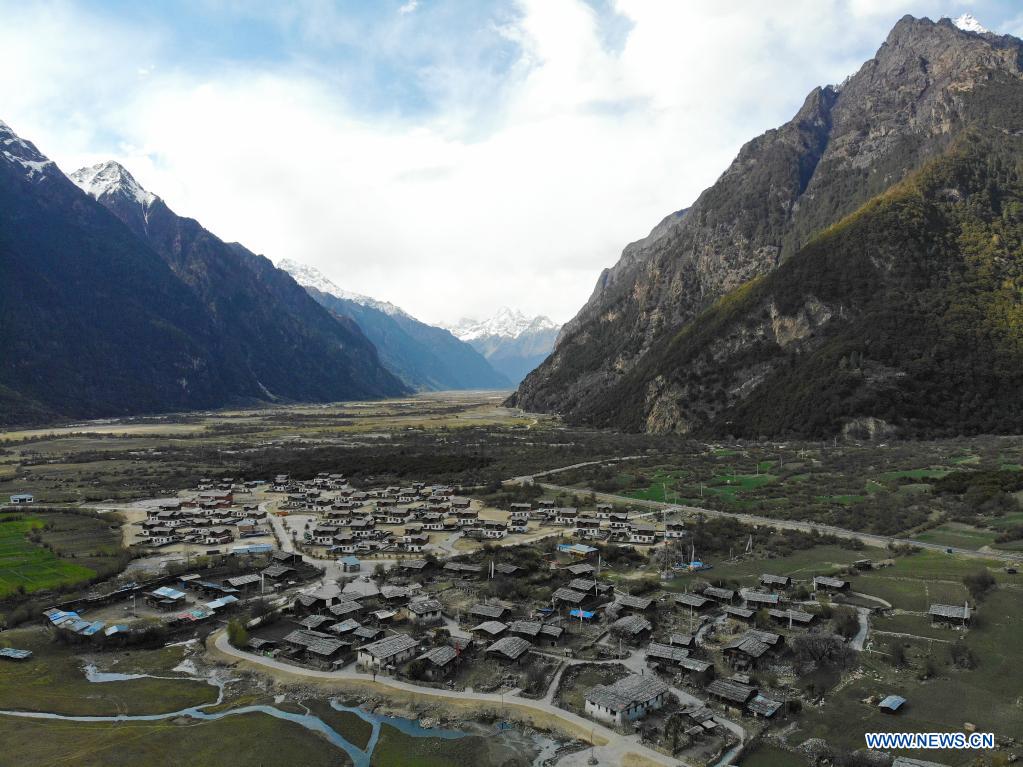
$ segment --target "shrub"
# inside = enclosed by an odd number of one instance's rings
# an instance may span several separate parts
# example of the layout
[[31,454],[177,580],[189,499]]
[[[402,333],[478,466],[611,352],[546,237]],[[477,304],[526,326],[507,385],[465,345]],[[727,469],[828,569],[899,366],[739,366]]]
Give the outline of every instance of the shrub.
[[230,620],[227,627],[228,640],[232,646],[239,648],[245,647],[249,641],[248,633],[244,626],[237,618]]
[[982,600],[996,585],[996,581],[990,572],[986,569],[964,576],[963,582],[973,598],[978,601]]

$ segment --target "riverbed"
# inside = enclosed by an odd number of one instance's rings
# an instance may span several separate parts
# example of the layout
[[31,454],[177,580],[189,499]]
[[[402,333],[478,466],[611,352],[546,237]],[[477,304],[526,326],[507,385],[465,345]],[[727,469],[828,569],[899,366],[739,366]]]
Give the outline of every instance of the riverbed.
[[[101,716],[71,715],[42,711],[0,710],[0,715],[30,719],[90,723],[150,722],[185,719],[201,722],[248,714],[261,714],[292,723],[327,740],[339,750],[339,764],[351,763],[358,767],[369,767],[379,748],[381,760],[392,761],[393,754],[422,752],[453,763],[480,765],[514,763],[539,767],[556,754],[561,744],[546,735],[506,723],[486,724],[475,722],[460,723],[456,729],[425,726],[420,720],[372,711],[358,705],[348,705],[337,699],[322,701],[334,711],[357,719],[331,716],[329,723],[303,703],[301,698],[289,699],[288,695],[279,695],[270,703],[260,703],[224,708],[225,688],[230,681],[223,672],[200,673],[193,662],[188,661],[175,668],[174,672],[188,672],[188,678],[215,686],[218,691],[216,701],[165,713]],[[101,671],[91,662],[82,669],[89,683],[100,685],[112,682],[126,682],[147,677],[164,678],[148,674]],[[354,726],[344,727],[343,722],[349,722]]]

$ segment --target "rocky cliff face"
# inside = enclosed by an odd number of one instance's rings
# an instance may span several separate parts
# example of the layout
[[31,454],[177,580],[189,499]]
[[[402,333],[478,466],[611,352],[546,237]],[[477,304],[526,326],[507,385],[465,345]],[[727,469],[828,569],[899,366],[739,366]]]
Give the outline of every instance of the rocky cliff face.
[[[791,121],[748,142],[722,176],[686,210],[668,216],[645,238],[626,247],[618,264],[602,274],[589,301],[564,328],[552,356],[522,383],[512,402],[527,409],[560,412],[570,420],[608,422],[660,431],[689,431],[708,417],[686,400],[692,394],[679,383],[667,384],[674,359],[649,360],[649,355],[667,353],[663,340],[677,335],[716,302],[756,278],[773,272],[818,234],[944,152],[971,126],[990,121],[991,113],[974,91],[997,79],[1019,80],[1021,42],[1011,37],[964,31],[949,22],[906,17],[899,21],[877,53],[841,86],[814,89]],[[783,315],[764,305],[764,326],[742,331],[772,335],[781,347],[812,331],[835,310],[808,298],[803,308]],[[593,403],[604,400],[640,366],[658,372],[641,400],[631,400],[630,412],[596,418]],[[740,394],[758,388],[758,371],[750,370],[748,379],[736,384]],[[718,341],[726,347],[740,340],[723,338]]]

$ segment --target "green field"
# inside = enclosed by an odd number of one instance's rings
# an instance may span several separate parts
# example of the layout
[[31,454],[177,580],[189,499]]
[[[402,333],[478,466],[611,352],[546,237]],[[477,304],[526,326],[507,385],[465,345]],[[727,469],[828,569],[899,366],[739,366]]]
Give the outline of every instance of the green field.
[[722,579],[740,582],[744,585],[753,585],[763,573],[792,576],[794,580],[810,581],[814,575],[830,573],[860,559],[877,559],[886,557],[888,552],[869,547],[859,551],[833,546],[818,546],[813,548],[794,552],[788,556],[769,558],[751,558],[734,562],[714,563],[713,569],[695,573],[681,575],[673,580],[664,583],[665,590],[682,591],[691,589],[695,582],[712,579]]
[[[876,616],[871,619],[872,630],[892,633],[909,634],[930,639],[952,641],[956,640],[961,634],[946,627],[932,624],[928,616],[902,613],[889,616]],[[888,640],[882,635],[876,635],[874,642],[882,645]]]
[[914,536],[915,539],[942,545],[972,549],[978,549],[993,543],[996,536],[995,532],[956,522],[947,522],[939,526],[923,532]]
[[740,763],[741,767],[805,767],[806,763],[805,759],[798,755],[769,744],[762,743],[742,757]]
[[0,598],[14,592],[20,585],[27,591],[35,591],[87,580],[95,575],[95,571],[76,563],[61,559],[51,551],[29,540],[27,536],[32,530],[40,530],[44,524],[44,517],[37,515],[24,515],[23,519],[12,521],[0,522]]
[[[88,682],[83,671],[83,662],[62,645],[52,641],[44,629],[15,629],[0,634],[0,645],[33,650],[33,658],[23,662],[0,662],[0,709],[49,712],[71,715],[100,715],[164,713],[216,701],[217,688],[203,682],[184,678],[146,678],[98,683]],[[123,656],[123,665],[112,666],[120,671],[168,674],[170,665],[181,660],[181,647],[174,647],[155,651],[136,651]],[[118,654],[104,655],[104,669],[110,668]]]
[[[1023,718],[1020,714],[1019,694],[1023,686],[1023,670],[1017,660],[1023,649],[1023,634],[1019,630],[1019,618],[1022,599],[1019,590],[1000,588],[987,597],[979,610],[977,625],[965,634],[964,642],[972,649],[979,662],[978,668],[967,671],[954,668],[948,661],[948,645],[934,642],[929,650],[938,667],[937,677],[921,681],[917,667],[895,671],[882,653],[866,653],[862,657],[868,673],[829,696],[826,705],[819,709],[804,709],[800,727],[790,740],[797,743],[808,737],[823,737],[836,748],[863,748],[863,733],[870,731],[957,731],[967,722],[975,724],[980,732],[992,731],[999,737],[1023,738]],[[893,693],[907,697],[905,709],[895,716],[882,714],[877,707],[861,702],[870,695],[884,696]],[[943,752],[943,763],[958,765],[973,762],[969,752]],[[924,652],[927,645],[914,643],[914,653]],[[954,640],[962,634],[947,629],[947,637]],[[912,756],[927,759],[927,752],[917,752]]]
[[300,764],[306,767],[337,767],[352,763],[345,754],[328,742],[298,725],[258,713],[250,713],[208,722],[185,720],[110,723],[44,722],[0,715],[0,737],[8,754],[18,754],[17,763],[25,767],[74,764],[80,767],[109,767],[113,765],[159,765],[163,767],[192,767],[196,765],[217,765],[221,767],[252,767],[263,764]]

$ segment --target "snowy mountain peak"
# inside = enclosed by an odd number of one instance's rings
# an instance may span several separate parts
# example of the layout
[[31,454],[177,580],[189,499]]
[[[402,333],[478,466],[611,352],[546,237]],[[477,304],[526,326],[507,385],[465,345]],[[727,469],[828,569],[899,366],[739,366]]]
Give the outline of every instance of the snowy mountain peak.
[[489,337],[517,338],[525,333],[532,333],[558,329],[558,325],[545,316],[529,318],[520,311],[506,307],[502,307],[491,317],[483,321],[470,318],[464,318],[448,328],[454,335],[464,341],[469,341]]
[[952,22],[958,28],[964,31],[980,33],[985,33],[989,32],[973,15],[967,12],[963,14]]
[[124,167],[115,161],[107,161],[85,168],[81,168],[70,175],[70,179],[86,193],[98,200],[105,195],[119,192],[139,203],[145,209],[158,198],[144,189]]
[[277,263],[277,267],[287,272],[301,285],[341,299],[346,300],[381,311],[392,316],[410,316],[399,307],[391,303],[377,300],[367,296],[345,290],[339,287],[316,268],[287,259],[282,259]]
[[45,177],[47,169],[56,169],[54,163],[39,152],[33,144],[20,138],[5,122],[0,121],[0,157],[23,168],[28,179],[38,181]]

